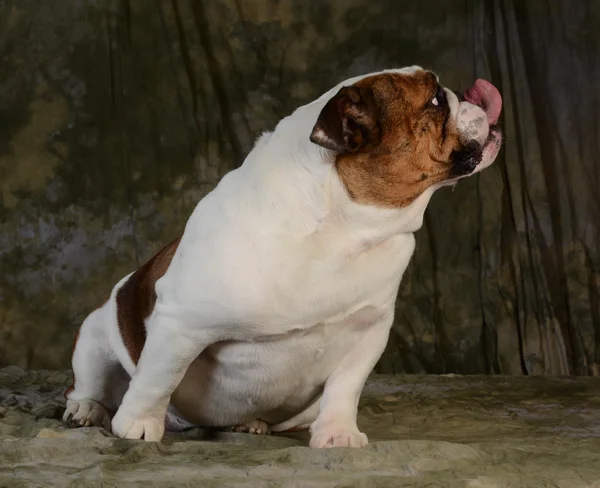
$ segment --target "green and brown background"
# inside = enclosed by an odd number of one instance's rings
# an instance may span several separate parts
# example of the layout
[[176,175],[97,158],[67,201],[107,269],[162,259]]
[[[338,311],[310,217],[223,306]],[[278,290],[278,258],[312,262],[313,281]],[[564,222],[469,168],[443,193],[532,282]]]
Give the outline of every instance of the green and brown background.
[[501,123],[507,141],[496,164],[482,174],[435,194],[417,238],[417,251],[401,285],[393,334],[376,370],[387,373],[600,374],[600,108],[597,95],[600,77],[600,2],[533,0],[380,0],[311,1],[301,0],[0,0],[0,366],[57,369],[68,368],[73,336],[83,317],[106,298],[113,285],[181,232],[196,202],[228,171],[240,165],[258,135],[295,109],[347,77],[383,68],[418,64],[436,71],[444,84],[461,90],[479,76],[493,81],[503,94],[505,107]]

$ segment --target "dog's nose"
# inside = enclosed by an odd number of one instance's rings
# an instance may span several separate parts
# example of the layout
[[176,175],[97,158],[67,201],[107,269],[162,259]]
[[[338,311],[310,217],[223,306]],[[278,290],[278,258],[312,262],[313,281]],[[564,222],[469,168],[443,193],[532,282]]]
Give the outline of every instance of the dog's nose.
[[489,126],[487,122],[485,111],[480,107],[469,102],[468,99],[463,102],[461,102],[457,119],[457,127],[462,137],[466,140],[472,140],[476,141],[480,144],[484,143],[488,136],[489,130]]

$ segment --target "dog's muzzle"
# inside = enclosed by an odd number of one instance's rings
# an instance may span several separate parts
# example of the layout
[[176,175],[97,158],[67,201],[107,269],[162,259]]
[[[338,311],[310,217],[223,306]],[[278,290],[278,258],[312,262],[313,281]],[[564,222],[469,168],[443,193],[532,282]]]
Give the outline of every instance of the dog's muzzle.
[[485,148],[491,144],[495,144],[500,134],[500,130],[497,124],[502,108],[502,98],[499,92],[493,84],[479,78],[470,88],[461,93],[455,92],[459,102],[466,102],[479,107],[484,111],[489,125],[489,131],[488,136],[484,143],[482,144],[475,140],[468,141],[459,151],[454,151],[451,156],[452,166],[452,173],[457,177],[468,175],[473,172],[483,159]]

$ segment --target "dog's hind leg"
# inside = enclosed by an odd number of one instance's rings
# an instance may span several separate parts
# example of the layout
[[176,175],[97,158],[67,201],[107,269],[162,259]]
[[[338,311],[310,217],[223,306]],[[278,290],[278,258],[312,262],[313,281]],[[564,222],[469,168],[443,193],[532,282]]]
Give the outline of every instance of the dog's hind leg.
[[70,427],[89,426],[99,426],[110,430],[110,411],[115,412],[121,401],[129,383],[129,377],[112,351],[109,345],[108,332],[108,323],[111,319],[110,314],[111,306],[107,303],[93,312],[84,320],[77,334],[73,350],[72,364],[74,377],[73,383],[65,393],[67,404],[63,419]]
[[268,424],[264,421],[260,419],[255,419],[253,421],[237,425],[231,429],[235,432],[240,432],[253,434],[260,435],[266,435],[270,434],[270,428]]

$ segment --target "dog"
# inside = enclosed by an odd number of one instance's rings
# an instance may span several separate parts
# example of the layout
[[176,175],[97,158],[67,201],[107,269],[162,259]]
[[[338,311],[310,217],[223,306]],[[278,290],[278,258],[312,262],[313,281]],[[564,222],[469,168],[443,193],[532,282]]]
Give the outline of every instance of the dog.
[[491,166],[498,154],[503,136],[497,125],[503,101],[495,86],[481,79],[462,94],[441,86],[434,72],[413,66],[376,72],[348,79],[280,121],[272,132],[262,134],[241,166],[225,175],[213,191],[199,202],[186,224],[183,235],[159,251],[147,263],[115,284],[108,301],[85,318],[77,334],[72,359],[73,385],[67,389],[64,419],[72,426],[103,426],[119,437],[160,442],[167,426],[198,425],[262,433],[310,429],[310,447],[365,446],[369,440],[357,427],[357,406],[364,384],[385,349],[392,324],[400,281],[415,248],[414,232],[421,228],[425,210],[434,191]]

